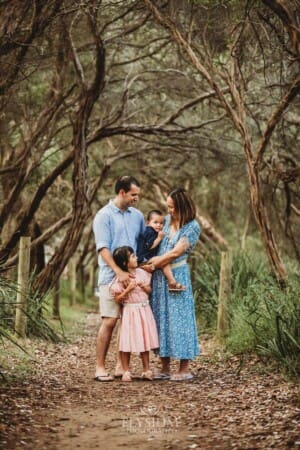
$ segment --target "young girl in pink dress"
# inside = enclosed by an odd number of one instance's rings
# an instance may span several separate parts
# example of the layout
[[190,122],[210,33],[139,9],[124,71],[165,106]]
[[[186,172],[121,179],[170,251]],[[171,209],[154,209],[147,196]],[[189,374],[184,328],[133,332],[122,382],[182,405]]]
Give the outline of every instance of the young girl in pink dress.
[[151,291],[151,274],[142,269],[138,268],[138,264],[137,257],[131,247],[127,246],[115,248],[113,253],[113,257],[116,264],[123,270],[132,274],[132,279],[126,288],[116,277],[111,283],[110,288],[117,302],[123,304],[122,318],[120,330],[119,343],[119,348],[122,364],[125,371],[122,377],[122,381],[133,381],[129,370],[130,354],[134,352],[140,353],[143,366],[143,372],[141,377],[148,380],[152,380],[153,376],[149,366],[149,351],[159,347],[157,328],[149,303],[149,295]]

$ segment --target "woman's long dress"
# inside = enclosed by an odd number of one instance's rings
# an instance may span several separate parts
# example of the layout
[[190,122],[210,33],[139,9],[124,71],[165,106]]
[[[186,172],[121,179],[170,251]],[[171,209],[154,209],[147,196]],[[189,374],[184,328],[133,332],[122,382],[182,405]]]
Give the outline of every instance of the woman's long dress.
[[187,287],[185,291],[177,292],[169,292],[166,278],[161,270],[156,270],[153,275],[152,280],[152,293],[150,298],[150,302],[158,330],[160,344],[159,353],[160,357],[168,357],[192,360],[199,354],[199,348],[195,314],[194,301],[191,282],[190,271],[187,261],[187,257],[199,239],[200,233],[200,226],[196,220],[193,220],[183,226],[170,238],[170,216],[167,215],[163,231],[165,235],[160,245],[158,255],[162,255],[173,249],[177,243],[181,240],[186,243],[187,249],[185,253],[172,262],[171,267],[176,281]]

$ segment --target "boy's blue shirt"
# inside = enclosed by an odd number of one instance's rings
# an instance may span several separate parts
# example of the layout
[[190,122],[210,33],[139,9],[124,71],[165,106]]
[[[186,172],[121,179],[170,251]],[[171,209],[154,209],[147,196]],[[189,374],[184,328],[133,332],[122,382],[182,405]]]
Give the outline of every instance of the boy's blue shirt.
[[152,257],[157,255],[159,245],[152,249],[151,248],[154,242],[158,235],[158,231],[157,233],[151,226],[146,226],[144,233],[140,236],[138,243],[137,254],[139,264],[140,263],[147,261]]

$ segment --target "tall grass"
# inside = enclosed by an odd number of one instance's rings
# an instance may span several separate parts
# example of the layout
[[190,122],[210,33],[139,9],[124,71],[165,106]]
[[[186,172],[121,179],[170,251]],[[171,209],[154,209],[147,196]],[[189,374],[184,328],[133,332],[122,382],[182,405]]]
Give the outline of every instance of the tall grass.
[[24,376],[29,373],[34,369],[33,363],[35,356],[35,349],[39,347],[41,340],[45,340],[53,342],[72,342],[78,339],[78,335],[84,335],[87,331],[85,327],[85,320],[87,311],[98,311],[98,299],[93,295],[89,295],[87,301],[83,304],[76,303],[70,306],[70,290],[69,283],[64,280],[61,284],[60,295],[60,320],[53,319],[52,300],[52,295],[41,297],[34,293],[30,293],[30,288],[27,294],[27,318],[26,339],[20,339],[14,330],[15,322],[17,295],[18,289],[16,283],[0,278],[0,382],[10,382],[10,380]]
[[195,302],[197,320],[200,330],[209,334],[214,333],[216,327],[218,299],[219,279],[220,264],[219,257],[215,255],[210,255],[207,259],[199,261],[195,266],[195,269],[193,275],[193,283]]
[[[40,296],[30,290],[30,284],[26,294],[27,308],[26,312],[27,320],[26,335],[29,337],[37,337],[52,341],[53,342],[59,342],[64,339],[63,334],[54,330],[46,316],[45,312],[48,306],[48,300],[47,296]],[[0,339],[6,338],[15,343],[17,336],[14,337],[15,318],[17,302],[18,285],[12,281],[0,278]]]
[[284,290],[279,287],[274,278],[267,275],[258,274],[256,281],[249,284],[247,290],[243,296],[236,295],[232,297],[230,305],[230,331],[227,340],[227,348],[235,352],[240,352],[248,350],[254,350],[259,354],[268,355],[275,359],[291,373],[295,375],[300,375],[300,283],[292,279],[289,286]]
[[[300,375],[300,279],[296,269],[291,267],[288,287],[283,290],[269,273],[268,267],[265,261],[255,255],[248,255],[241,253],[233,255],[233,261],[231,287],[232,293],[228,308],[229,329],[225,344],[227,349],[234,353],[242,353],[248,351],[254,351],[260,354],[267,355],[278,361],[287,371],[295,375]],[[199,264],[196,270],[194,287],[196,295],[196,308],[200,326],[210,329],[216,324],[218,291],[219,285],[219,257],[215,256],[203,263]]]

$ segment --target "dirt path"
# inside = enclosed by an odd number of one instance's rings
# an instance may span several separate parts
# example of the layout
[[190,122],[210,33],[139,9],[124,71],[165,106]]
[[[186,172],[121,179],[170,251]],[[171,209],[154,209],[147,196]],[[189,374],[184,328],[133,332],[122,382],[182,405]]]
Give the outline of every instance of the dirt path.
[[[135,381],[127,384],[120,381],[101,383],[93,381],[95,334],[99,324],[96,314],[89,314],[85,334],[72,345],[54,345],[44,344],[36,350],[36,373],[32,376],[7,387],[1,388],[0,449],[20,449],[41,450],[108,449],[115,450],[124,448],[148,450],[153,449],[227,449],[300,449],[300,396],[296,384],[284,381],[280,376],[263,373],[263,366],[252,359],[242,366],[237,358],[232,358],[225,362],[209,355],[200,357],[192,367],[196,376],[194,380],[182,383],[156,381],[152,382]],[[140,363],[137,355],[133,359],[134,373],[140,373]],[[114,350],[112,347],[108,364],[113,369]],[[159,365],[154,357],[153,365]]]

